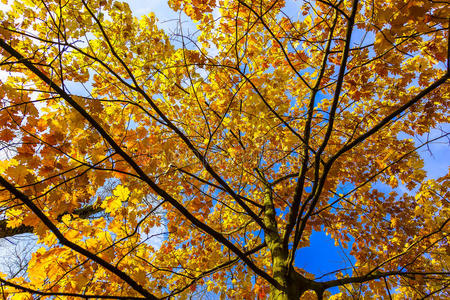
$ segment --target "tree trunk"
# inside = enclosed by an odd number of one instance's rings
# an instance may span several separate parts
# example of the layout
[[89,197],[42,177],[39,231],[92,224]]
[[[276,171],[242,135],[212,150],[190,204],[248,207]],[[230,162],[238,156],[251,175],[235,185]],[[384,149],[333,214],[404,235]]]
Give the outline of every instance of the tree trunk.
[[298,300],[302,293],[305,291],[304,286],[301,276],[294,271],[288,272],[288,264],[289,262],[287,249],[284,249],[281,237],[278,232],[275,216],[275,211],[272,200],[272,191],[270,187],[266,186],[264,197],[264,206],[265,210],[264,217],[264,223],[266,227],[265,240],[271,252],[272,259],[273,277],[279,284],[279,287],[271,286],[270,299],[273,300]]
[[[275,263],[273,266],[274,270],[274,277],[280,285],[285,289],[281,290],[274,287],[271,288],[270,299],[273,300],[298,300],[303,293],[307,290],[304,280],[302,280],[301,276],[292,269],[289,278],[287,274],[287,269],[288,259],[284,259],[286,260],[280,261],[281,266]],[[283,270],[283,273],[279,273],[275,277],[275,270]]]

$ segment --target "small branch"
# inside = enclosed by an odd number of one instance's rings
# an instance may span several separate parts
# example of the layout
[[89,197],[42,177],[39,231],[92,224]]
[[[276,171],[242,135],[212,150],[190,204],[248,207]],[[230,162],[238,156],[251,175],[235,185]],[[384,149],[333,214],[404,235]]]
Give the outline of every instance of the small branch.
[[7,190],[26,205],[45,225],[56,237],[60,243],[97,263],[120,278],[132,287],[136,291],[149,299],[158,299],[145,289],[125,273],[91,252],[68,240],[46,215],[30,200],[30,198],[17,189],[1,176],[0,177],[0,185],[4,186]]
[[72,293],[49,292],[45,292],[25,287],[5,280],[1,278],[0,277],[0,282],[4,285],[12,287],[31,294],[43,296],[56,296],[73,297],[85,299],[92,299],[90,298],[99,299],[121,299],[125,300],[130,299],[132,300],[137,299],[148,299],[146,298],[139,297],[123,296],[118,296],[96,295],[91,295],[85,294],[87,295]]
[[317,283],[326,289],[333,287],[340,286],[348,284],[357,283],[362,283],[373,280],[384,278],[391,276],[403,276],[426,275],[439,275],[450,276],[450,272],[410,272],[393,271],[389,272],[385,272],[376,274],[358,276],[346,278],[338,279],[320,283]]

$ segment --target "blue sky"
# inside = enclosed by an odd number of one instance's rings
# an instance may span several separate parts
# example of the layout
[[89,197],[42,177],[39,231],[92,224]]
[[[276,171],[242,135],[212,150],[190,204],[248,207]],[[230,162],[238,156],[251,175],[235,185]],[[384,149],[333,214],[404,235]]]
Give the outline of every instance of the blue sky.
[[[297,261],[296,265],[317,276],[334,271],[344,266],[351,267],[349,261],[349,250],[345,250],[335,244],[334,240],[322,232],[314,232],[310,239],[310,247],[301,249],[297,253],[296,257]],[[196,29],[195,25],[182,13],[178,13],[171,10],[167,4],[167,0],[131,0],[127,1],[134,14],[138,16],[154,12],[159,21],[159,26],[169,34],[175,31],[178,24],[178,19],[181,18],[183,25],[184,31],[194,32]],[[419,153],[424,160],[426,170],[429,178],[437,178],[446,174],[448,171],[450,160],[449,158],[450,154],[448,141],[444,139],[430,145],[430,147],[421,149]],[[11,249],[7,242],[3,241],[0,244],[0,272],[5,272],[3,261],[7,259]],[[295,1],[287,1],[287,5],[285,12],[292,17],[297,17],[298,5]],[[414,137],[417,146],[426,139],[426,136]],[[428,138],[432,138],[439,134],[439,130],[433,130]],[[449,124],[442,125],[443,130],[448,132],[450,128]],[[76,86],[72,91],[78,90]]]
[[[299,250],[296,255],[296,265],[315,275],[320,275],[337,270],[343,266],[351,267],[348,262],[349,253],[349,249],[344,249],[335,245],[335,241],[329,236],[322,232],[313,232],[310,241],[310,247]],[[165,30],[169,34],[174,31],[178,23],[177,19],[180,18],[183,23],[183,30],[195,31],[195,24],[187,19],[186,15],[173,12],[167,4],[167,0],[158,0],[152,1],[140,0],[128,1],[132,12],[138,16],[153,12],[159,20],[159,26]],[[298,2],[292,1],[288,1],[284,12],[289,16],[295,18],[298,16]]]
[[[310,241],[310,247],[298,250],[296,257],[297,262],[296,265],[318,276],[331,272],[343,267],[351,267],[349,260],[352,260],[349,249],[344,249],[339,246],[335,246],[335,241],[323,232],[313,232]],[[176,20],[180,17],[183,22],[183,31],[195,32],[195,25],[185,15],[174,12],[168,7],[166,0],[156,0],[152,1],[141,0],[127,1],[135,15],[142,15],[153,11],[160,22],[160,26],[169,34],[174,31],[177,24]],[[427,148],[422,149],[418,152],[424,160],[426,170],[429,178],[437,178],[448,173],[450,159],[448,157],[450,153],[447,140],[441,140],[432,144]],[[299,1],[287,1],[286,7],[283,11],[289,16],[295,18],[299,16]],[[427,136],[413,138],[418,146]],[[435,137],[440,131],[435,130],[430,133],[430,138]],[[447,126],[443,126],[446,131],[450,131],[450,127],[447,123]]]

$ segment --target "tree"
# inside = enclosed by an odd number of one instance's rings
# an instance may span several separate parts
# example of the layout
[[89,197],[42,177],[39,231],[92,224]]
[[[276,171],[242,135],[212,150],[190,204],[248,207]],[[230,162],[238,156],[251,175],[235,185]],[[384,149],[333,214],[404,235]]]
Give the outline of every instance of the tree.
[[[104,0],[16,0],[1,16],[0,42],[1,68],[8,75],[1,83],[0,137],[2,148],[0,205],[1,209],[0,236],[4,238],[32,231],[40,244],[28,263],[26,275],[14,278],[1,277],[3,298],[24,299],[34,295],[43,297],[125,299],[217,296],[238,299],[406,298],[449,297],[449,175],[434,180],[426,175],[418,149],[449,136],[446,132],[417,146],[412,137],[427,134],[448,121],[450,61],[448,57],[450,8],[445,1],[411,0],[373,1],[304,1],[296,4],[299,11],[288,16],[284,0],[168,0],[172,8],[182,11],[194,21],[199,31],[194,35],[185,34],[181,28],[170,37],[158,27],[154,14],[134,18],[127,3]],[[354,261],[323,279],[296,264],[298,249],[308,247],[312,231],[326,232],[340,245],[350,248]],[[331,295],[330,289],[339,287],[339,294]],[[154,244],[163,234],[161,246]]]

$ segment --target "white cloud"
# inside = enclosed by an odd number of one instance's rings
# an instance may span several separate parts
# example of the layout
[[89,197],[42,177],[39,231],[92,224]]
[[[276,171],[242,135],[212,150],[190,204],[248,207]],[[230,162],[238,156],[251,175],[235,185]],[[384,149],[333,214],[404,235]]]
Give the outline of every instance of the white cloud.
[[196,31],[196,26],[184,13],[176,12],[169,7],[167,0],[128,0],[124,2],[128,3],[135,17],[139,17],[153,12],[158,20],[158,26],[165,31],[169,35],[172,33],[177,31],[177,27],[181,21],[183,27],[183,31],[188,31],[191,33]]

